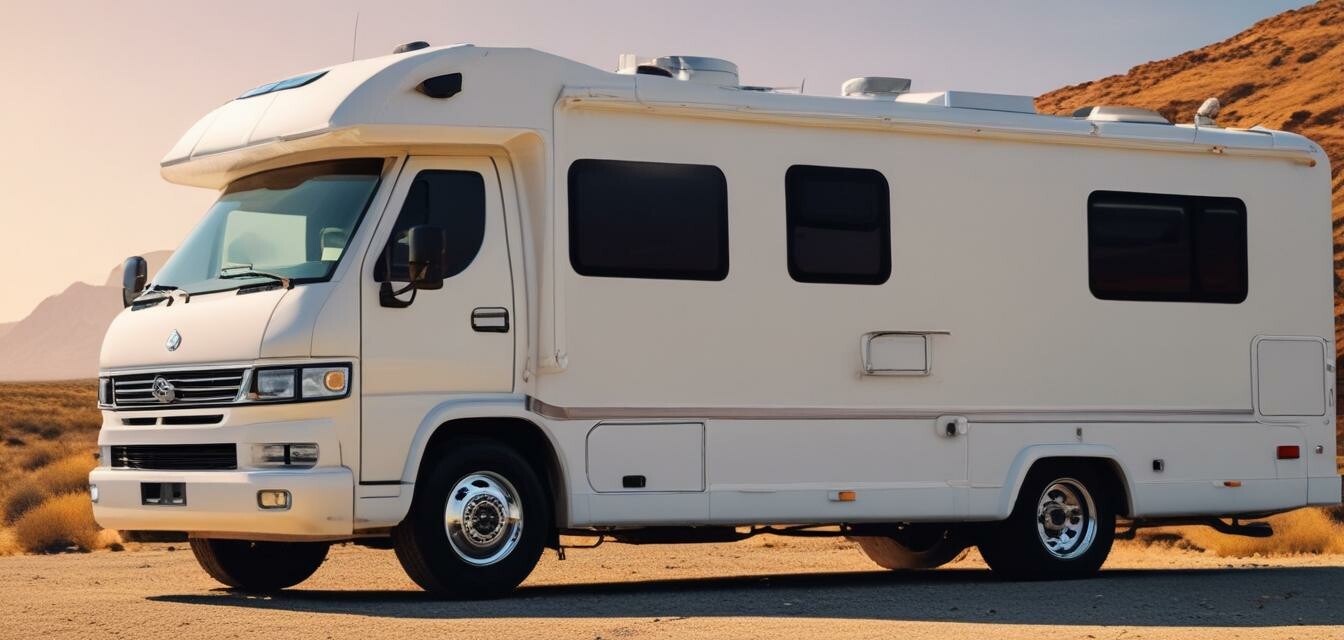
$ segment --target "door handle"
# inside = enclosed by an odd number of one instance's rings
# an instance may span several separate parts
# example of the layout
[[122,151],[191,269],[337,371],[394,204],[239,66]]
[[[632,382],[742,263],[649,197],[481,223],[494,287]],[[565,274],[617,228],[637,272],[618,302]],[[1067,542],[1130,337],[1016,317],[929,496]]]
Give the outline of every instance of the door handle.
[[471,315],[471,325],[474,331],[481,332],[508,333],[510,329],[509,314],[507,309],[502,307],[480,307],[473,309]]

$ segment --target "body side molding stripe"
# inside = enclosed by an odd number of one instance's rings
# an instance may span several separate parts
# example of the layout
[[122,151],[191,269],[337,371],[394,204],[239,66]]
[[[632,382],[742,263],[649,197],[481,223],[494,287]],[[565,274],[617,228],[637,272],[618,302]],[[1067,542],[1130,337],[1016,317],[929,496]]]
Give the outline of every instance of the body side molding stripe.
[[784,420],[863,420],[932,419],[946,415],[965,416],[979,423],[1006,422],[1255,422],[1253,411],[1249,409],[1164,409],[1080,408],[1049,409],[1033,408],[981,408],[977,409],[933,408],[842,408],[820,407],[559,407],[529,396],[526,403],[530,411],[547,418],[558,420],[661,419]]

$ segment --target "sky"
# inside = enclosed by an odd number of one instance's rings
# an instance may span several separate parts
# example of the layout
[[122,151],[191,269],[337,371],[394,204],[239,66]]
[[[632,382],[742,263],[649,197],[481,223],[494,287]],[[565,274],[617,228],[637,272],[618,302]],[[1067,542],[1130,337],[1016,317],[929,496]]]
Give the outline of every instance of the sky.
[[714,56],[737,62],[744,84],[796,87],[805,83],[806,94],[836,95],[844,79],[862,75],[912,77],[915,91],[955,89],[1034,95],[1062,86],[1124,72],[1141,62],[1168,57],[1231,36],[1263,18],[1306,4],[1301,0],[1133,0],[1121,1],[873,0],[680,0],[674,3],[542,0],[230,0],[223,2],[128,0],[0,0],[0,251],[0,273],[7,273],[0,297],[0,323],[23,319],[40,301],[79,280],[101,284],[125,257],[177,246],[214,199],[214,192],[169,184],[160,178],[157,163],[183,132],[205,113],[256,85],[341,62],[389,53],[398,44],[410,41],[532,47],[612,70],[620,53]]

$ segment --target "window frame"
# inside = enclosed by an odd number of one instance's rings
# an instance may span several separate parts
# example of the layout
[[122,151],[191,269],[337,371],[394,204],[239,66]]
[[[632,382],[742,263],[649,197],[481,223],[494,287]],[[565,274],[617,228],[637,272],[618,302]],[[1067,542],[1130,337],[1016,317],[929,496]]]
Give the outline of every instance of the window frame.
[[[1087,262],[1089,291],[1096,299],[1109,301],[1174,302],[1212,304],[1241,304],[1249,296],[1249,215],[1244,201],[1235,197],[1170,194],[1108,190],[1097,190],[1090,193],[1087,200],[1086,221]],[[1185,217],[1183,222],[1188,254],[1187,271],[1190,283],[1187,291],[1180,293],[1117,291],[1100,287],[1095,273],[1094,218],[1099,200],[1119,205],[1160,206],[1181,209]],[[1240,253],[1236,257],[1240,287],[1231,293],[1205,290],[1200,276],[1201,228],[1207,210],[1229,210],[1235,212],[1240,222]]]
[[[730,269],[729,211],[727,179],[722,169],[716,165],[700,163],[651,161],[604,158],[581,158],[571,161],[567,171],[567,210],[568,248],[570,267],[577,275],[585,277],[683,281],[718,282],[726,280]],[[577,183],[583,170],[604,165],[635,165],[639,164],[694,168],[698,171],[712,170],[716,182],[714,188],[718,195],[718,210],[712,213],[719,223],[713,240],[717,245],[718,268],[712,271],[696,269],[668,269],[653,267],[621,268],[587,265],[582,262],[579,227],[583,202]]]
[[[793,164],[785,172],[785,210],[786,262],[790,277],[796,282],[814,284],[883,285],[890,279],[892,269],[891,194],[889,182],[882,171],[870,168],[799,164]],[[812,274],[804,272],[795,261],[796,240],[794,232],[796,219],[804,217],[800,209],[804,203],[793,201],[794,180],[805,180],[809,175],[816,176],[825,173],[836,175],[847,174],[852,177],[876,178],[874,185],[880,182],[881,196],[878,200],[881,206],[879,227],[880,272],[871,274]],[[838,227],[821,227],[814,225],[802,225],[806,227],[834,230]]]

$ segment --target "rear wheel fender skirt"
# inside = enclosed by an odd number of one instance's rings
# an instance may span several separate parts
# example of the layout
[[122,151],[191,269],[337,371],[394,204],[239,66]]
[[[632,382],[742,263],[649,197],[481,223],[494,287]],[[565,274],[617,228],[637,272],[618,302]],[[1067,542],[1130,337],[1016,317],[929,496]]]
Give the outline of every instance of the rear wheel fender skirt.
[[1116,451],[1108,445],[1077,443],[1075,444],[1051,444],[1030,446],[1023,449],[1015,458],[1010,466],[1001,491],[996,519],[1006,519],[1012,510],[1023,482],[1034,464],[1043,459],[1055,459],[1064,458],[1084,461],[1096,460],[1114,471],[1125,495],[1114,497],[1125,501],[1123,511],[1132,513],[1133,505],[1128,502],[1133,494],[1128,474]]

